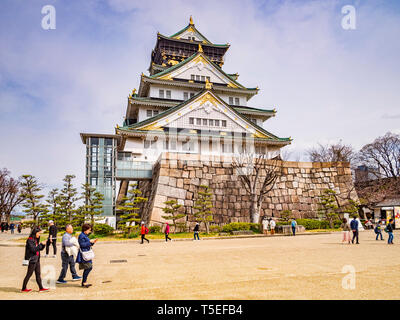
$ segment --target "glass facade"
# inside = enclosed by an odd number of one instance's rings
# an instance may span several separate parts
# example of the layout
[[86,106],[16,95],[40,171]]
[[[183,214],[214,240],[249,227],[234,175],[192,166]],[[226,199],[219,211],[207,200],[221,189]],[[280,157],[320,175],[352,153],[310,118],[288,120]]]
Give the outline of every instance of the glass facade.
[[88,137],[86,141],[87,159],[86,164],[86,183],[87,183],[96,188],[96,190],[104,195],[102,216],[114,216],[115,207],[116,165],[116,153],[117,143],[116,139],[103,137]]

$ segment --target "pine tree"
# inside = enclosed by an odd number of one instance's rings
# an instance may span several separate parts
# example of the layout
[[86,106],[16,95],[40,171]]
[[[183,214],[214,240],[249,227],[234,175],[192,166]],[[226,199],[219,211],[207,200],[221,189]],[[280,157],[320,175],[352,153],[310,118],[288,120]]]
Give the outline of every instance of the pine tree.
[[201,223],[203,222],[205,226],[207,235],[209,232],[209,224],[213,221],[213,217],[211,209],[213,208],[212,201],[212,193],[207,185],[200,185],[200,188],[202,188],[202,190],[198,191],[198,199],[196,200],[195,205],[196,206],[192,207],[198,211],[194,214],[194,218],[195,216],[197,222]]
[[47,223],[51,220],[59,227],[63,227],[65,223],[62,215],[60,212],[60,199],[58,191],[59,191],[56,187],[49,192],[46,201],[49,209],[47,213],[41,215],[41,221]]
[[67,224],[72,223],[74,218],[75,210],[75,202],[79,199],[75,196],[77,196],[77,189],[73,187],[72,183],[72,179],[74,179],[76,175],[66,175],[64,179],[63,178],[64,184],[64,186],[60,193],[60,211],[64,217],[66,221]]
[[75,209],[74,212],[71,223],[70,221],[69,223],[70,223],[75,227],[80,227],[86,222],[86,218],[85,207],[86,206],[82,205]]
[[121,213],[120,218],[119,225],[126,235],[130,235],[132,231],[134,226],[134,222],[139,222],[140,220],[138,210],[140,209],[139,206],[142,203],[147,201],[148,199],[141,196],[142,192],[137,188],[137,184],[132,184],[130,190],[128,190],[128,194],[122,200],[121,205],[117,208]]
[[170,200],[163,203],[166,205],[162,210],[168,215],[162,216],[165,220],[169,220],[172,221],[172,225],[174,226],[174,230],[173,233],[175,234],[177,227],[181,229],[186,226],[186,223],[178,223],[177,220],[181,219],[187,215],[183,213],[178,213],[179,209],[183,206],[180,204],[178,204],[177,200]]
[[23,210],[23,211],[32,216],[34,225],[39,226],[39,215],[48,213],[47,205],[42,203],[41,199],[45,196],[38,193],[43,190],[39,184],[37,178],[31,175],[23,175],[21,185],[22,188],[21,193],[24,199],[22,206],[27,209]]
[[95,187],[93,187],[88,184],[83,184],[82,187],[83,191],[82,193],[82,197],[85,201],[85,205],[83,207],[83,214],[90,219],[92,227],[94,227],[95,222],[95,218],[103,212],[102,207],[103,209],[103,206],[102,202],[104,198],[103,194],[97,191]]
[[330,189],[326,189],[320,197],[320,201],[319,203],[321,207],[321,212],[323,216],[324,214],[326,218],[329,222],[331,228],[333,228],[333,222],[338,216],[337,209],[338,211],[338,206],[337,201],[335,197],[336,193],[334,190]]

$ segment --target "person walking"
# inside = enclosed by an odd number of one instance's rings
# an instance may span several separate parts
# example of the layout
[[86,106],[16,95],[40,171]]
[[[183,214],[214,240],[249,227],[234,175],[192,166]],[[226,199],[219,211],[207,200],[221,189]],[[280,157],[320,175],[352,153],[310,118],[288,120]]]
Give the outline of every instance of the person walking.
[[171,241],[173,240],[169,237],[170,229],[169,223],[167,221],[165,228],[165,239],[167,243],[169,239]]
[[293,236],[295,236],[297,223],[295,218],[293,218],[291,224]]
[[350,227],[346,218],[343,218],[342,222],[341,227],[343,231],[343,236],[342,243],[348,242],[346,243],[350,244]]
[[22,229],[22,226],[20,222],[17,227],[18,233],[21,233]]
[[9,226],[8,222],[5,222],[4,226],[6,234],[7,233],[8,233]]
[[274,235],[275,231],[276,223],[274,219],[272,218],[271,218],[269,223],[270,225],[271,235]]
[[46,243],[46,253],[45,257],[48,257],[49,253],[50,244],[52,244],[53,250],[53,258],[56,258],[57,246],[56,248],[57,234],[57,228],[52,220],[50,220],[49,223],[49,236]]
[[267,218],[268,217],[264,217],[263,222],[262,220],[263,232],[266,236],[268,233],[269,222]]
[[380,237],[381,238],[379,239],[384,240],[382,234],[382,220],[378,220],[380,221],[376,224],[376,226],[374,230],[376,234],[376,240],[378,240],[379,235]]
[[69,255],[66,250],[67,247],[71,247],[76,245],[71,241],[72,238],[73,228],[71,224],[67,224],[66,227],[66,231],[63,236],[62,239],[62,246],[61,255],[62,265],[62,269],[59,276],[57,281],[55,282],[58,284],[64,284],[68,283],[64,279],[66,275],[69,265],[72,276],[72,281],[77,281],[81,279],[83,277],[78,276],[78,275],[75,268],[75,263],[73,255]]
[[146,227],[144,222],[142,220],[141,225],[141,244],[145,243],[142,241],[145,240],[146,240],[148,244],[149,242],[150,241],[146,238],[145,237],[146,234],[148,234],[148,228]]
[[385,229],[386,229],[387,232],[389,236],[388,240],[388,244],[394,244],[393,241],[394,236],[393,235],[393,221],[395,220],[391,219],[390,219],[388,224]]
[[350,224],[350,227],[353,233],[352,242],[353,245],[356,238],[356,244],[359,244],[359,240],[358,221],[357,221],[355,216],[354,215],[353,219]]
[[33,289],[27,289],[27,285],[29,280],[34,272],[35,272],[36,281],[39,287],[39,292],[45,292],[49,290],[48,288],[44,288],[42,284],[41,276],[40,263],[40,251],[45,248],[45,242],[40,242],[40,237],[42,230],[38,227],[34,227],[31,232],[31,233],[26,242],[25,251],[25,260],[28,260],[28,267],[26,275],[24,279],[21,292],[29,292]]
[[83,268],[83,276],[81,286],[85,288],[88,288],[92,285],[87,283],[87,279],[90,272],[92,271],[93,267],[92,258],[95,255],[88,252],[92,252],[92,247],[99,239],[89,239],[88,235],[92,232],[92,227],[89,223],[82,224],[82,231],[78,238],[80,249],[77,256],[76,262],[79,263],[79,269],[82,270]]
[[199,235],[199,230],[200,226],[198,222],[196,222],[196,224],[193,231],[194,231],[194,239],[195,241],[197,236],[197,240],[200,240]]
[[10,227],[11,234],[15,234],[14,233],[15,226],[13,222],[12,224],[11,222]]

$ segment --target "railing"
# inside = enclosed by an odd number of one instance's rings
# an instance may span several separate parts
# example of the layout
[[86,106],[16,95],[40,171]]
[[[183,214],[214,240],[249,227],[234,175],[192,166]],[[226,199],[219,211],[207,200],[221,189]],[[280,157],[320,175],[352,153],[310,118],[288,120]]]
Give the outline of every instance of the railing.
[[146,161],[124,160],[116,160],[116,179],[152,179],[152,171],[153,163]]

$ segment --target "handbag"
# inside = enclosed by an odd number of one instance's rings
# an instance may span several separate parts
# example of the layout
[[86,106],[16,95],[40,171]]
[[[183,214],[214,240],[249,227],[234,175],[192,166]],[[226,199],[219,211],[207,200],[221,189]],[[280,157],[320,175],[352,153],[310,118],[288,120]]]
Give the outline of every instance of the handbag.
[[84,252],[80,249],[81,254],[84,261],[89,261],[93,259],[95,255],[92,249],[89,250]]
[[22,260],[22,266],[28,266],[29,264],[29,260],[24,260],[26,259]]

